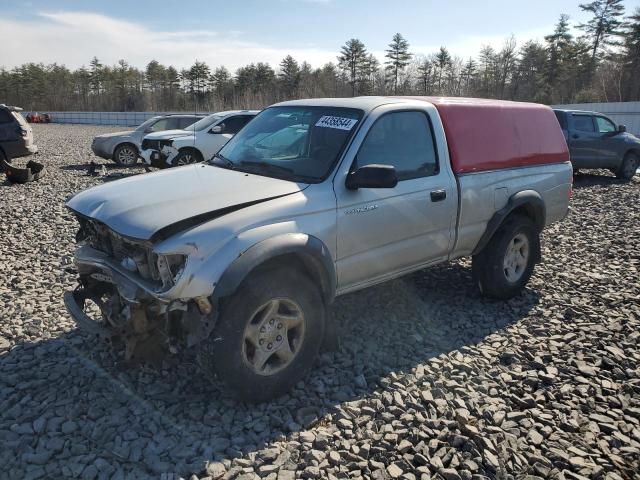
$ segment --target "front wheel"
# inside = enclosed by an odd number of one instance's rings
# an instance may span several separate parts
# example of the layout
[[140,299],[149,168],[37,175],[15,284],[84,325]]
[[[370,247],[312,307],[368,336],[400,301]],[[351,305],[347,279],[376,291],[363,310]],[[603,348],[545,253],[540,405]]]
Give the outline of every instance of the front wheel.
[[234,389],[241,399],[251,402],[260,402],[275,398],[285,393],[307,374],[312,366],[323,339],[325,323],[325,308],[318,287],[303,273],[296,270],[278,268],[251,274],[242,284],[235,294],[223,303],[217,327],[201,351],[201,364],[208,374],[213,369],[222,380]]
[[179,152],[172,160],[171,165],[175,167],[197,163],[202,161],[202,155],[196,150],[186,149]]
[[137,150],[134,146],[128,144],[124,144],[117,147],[114,153],[114,160],[119,166],[128,167],[135,165],[137,162],[138,153]]
[[621,165],[618,170],[614,172],[617,178],[621,179],[625,181],[630,181],[636,173],[640,165],[640,158],[637,154],[633,153],[628,153],[625,157]]
[[508,299],[518,294],[526,285],[532,274],[540,246],[539,233],[533,221],[524,215],[512,215],[500,226],[487,246],[480,253],[473,257],[473,262],[472,266],[474,278],[477,279],[482,294],[493,298]]

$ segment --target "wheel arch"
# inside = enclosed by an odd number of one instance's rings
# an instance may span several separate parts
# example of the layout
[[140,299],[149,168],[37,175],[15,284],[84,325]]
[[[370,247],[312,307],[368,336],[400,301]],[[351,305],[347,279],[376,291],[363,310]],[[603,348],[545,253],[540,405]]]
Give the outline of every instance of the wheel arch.
[[[479,253],[483,250],[500,227],[510,215],[521,214],[527,216],[534,222],[539,233],[541,232],[546,224],[546,209],[544,201],[539,193],[534,190],[523,190],[512,195],[503,208],[495,212],[492,218],[490,219],[484,232],[472,254],[475,255]],[[540,252],[535,252],[536,262],[540,261]]]
[[634,146],[626,150],[623,156],[623,162],[629,154],[634,154],[639,157],[640,157],[640,146]]
[[140,153],[140,150],[138,148],[135,144],[135,143],[127,141],[126,141],[118,143],[114,146],[112,154],[112,159],[115,160],[116,158],[116,153],[119,148],[123,146],[128,146],[126,145],[133,147],[137,155],[141,154]]
[[330,303],[335,296],[336,286],[336,276],[334,263],[331,255],[325,244],[318,238],[310,235],[298,233],[276,235],[255,244],[246,250],[232,262],[221,276],[214,289],[213,298],[215,302],[234,293],[243,281],[252,273],[260,269],[275,265],[295,266],[304,270],[320,286],[323,299],[326,303]]
[[186,151],[193,151],[197,153],[204,159],[204,156],[200,149],[193,145],[184,145],[186,146],[179,147],[178,150],[179,153]]

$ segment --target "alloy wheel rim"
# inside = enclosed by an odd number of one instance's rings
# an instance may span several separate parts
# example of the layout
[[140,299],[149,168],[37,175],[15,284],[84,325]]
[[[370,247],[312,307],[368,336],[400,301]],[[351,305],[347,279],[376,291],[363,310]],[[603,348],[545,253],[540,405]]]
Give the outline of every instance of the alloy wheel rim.
[[625,176],[631,177],[634,175],[638,168],[638,161],[630,160],[632,161],[627,162],[625,174]]
[[135,153],[132,149],[128,148],[123,148],[125,149],[121,149],[118,155],[118,158],[121,163],[128,165],[130,165],[135,161],[136,157]]
[[299,352],[304,341],[305,321],[303,311],[296,302],[288,298],[274,298],[259,307],[254,313],[244,332],[242,352],[244,362],[256,373],[263,376],[274,375],[290,365]]
[[178,159],[177,164],[180,165],[187,165],[192,163],[196,163],[194,162],[194,158],[191,154],[187,154]]
[[507,247],[503,263],[503,269],[505,277],[510,283],[514,283],[521,279],[527,267],[530,253],[530,248],[529,241],[525,234],[519,233],[512,238]]

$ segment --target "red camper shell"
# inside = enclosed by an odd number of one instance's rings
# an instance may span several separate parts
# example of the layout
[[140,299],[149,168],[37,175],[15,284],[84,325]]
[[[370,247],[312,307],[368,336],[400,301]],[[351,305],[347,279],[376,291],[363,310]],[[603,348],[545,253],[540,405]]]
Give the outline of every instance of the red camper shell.
[[452,167],[455,174],[566,162],[570,159],[567,144],[552,108],[540,104],[482,99],[442,97],[411,97],[431,103],[438,109],[446,134]]

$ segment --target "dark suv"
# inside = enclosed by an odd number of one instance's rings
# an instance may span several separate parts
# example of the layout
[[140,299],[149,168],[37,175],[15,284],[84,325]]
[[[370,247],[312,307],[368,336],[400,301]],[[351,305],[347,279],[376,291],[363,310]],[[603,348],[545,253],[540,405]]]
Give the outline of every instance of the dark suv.
[[0,104],[0,155],[9,159],[31,155],[37,152],[38,148],[33,142],[33,133],[31,127],[22,116],[19,112],[22,110],[21,108]]
[[554,109],[568,145],[574,171],[581,169],[609,169],[619,178],[626,180],[631,180],[640,165],[640,139],[627,132],[625,125],[617,125],[605,115],[595,112]]

